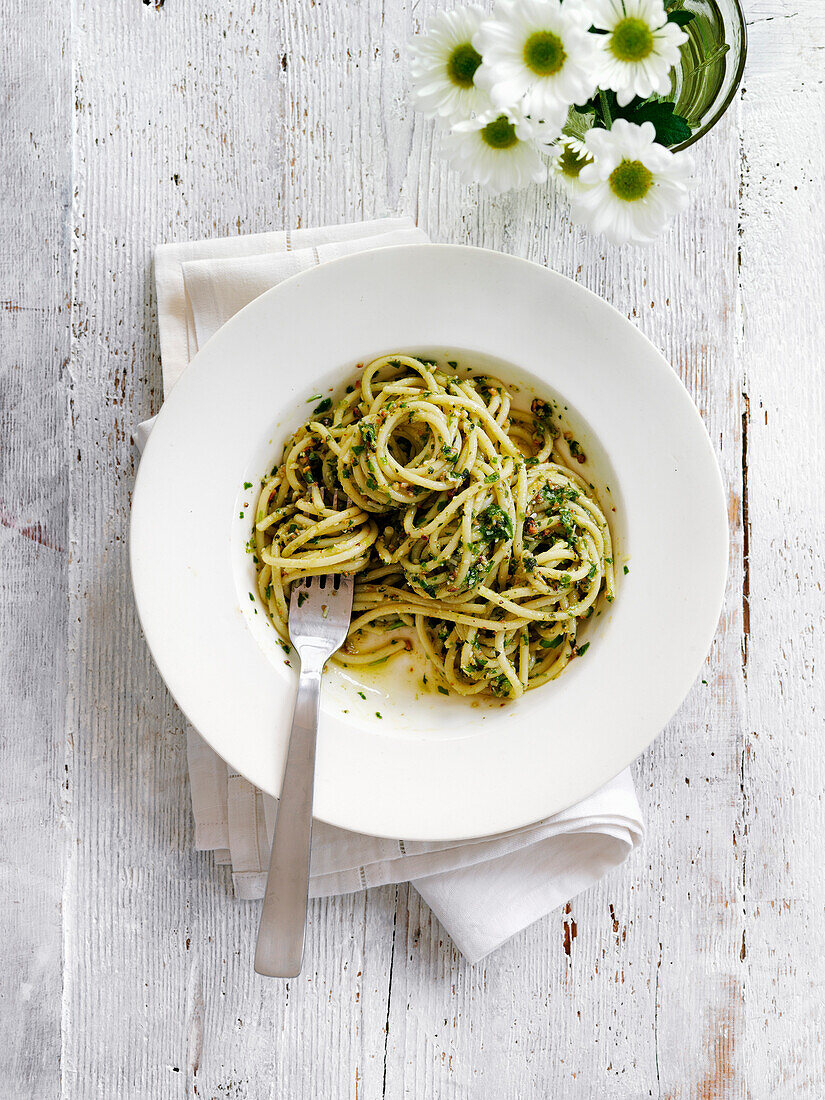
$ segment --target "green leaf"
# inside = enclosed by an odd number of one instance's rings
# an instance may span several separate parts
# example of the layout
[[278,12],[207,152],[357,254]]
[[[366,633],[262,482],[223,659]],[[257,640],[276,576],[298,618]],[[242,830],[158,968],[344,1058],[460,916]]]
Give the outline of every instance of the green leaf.
[[[584,136],[580,131],[581,122],[587,122],[591,126],[608,127],[605,108],[610,117],[610,121],[621,118],[639,125],[646,121],[652,122],[656,130],[656,141],[666,146],[678,144],[688,139],[692,132],[690,126],[682,116],[676,114],[674,102],[654,100],[645,101],[636,96],[626,106],[620,106],[615,91],[603,90],[584,105],[570,111],[564,128],[565,132],[580,138]],[[702,68],[719,55],[715,52],[712,56],[701,63]]]
[[630,104],[626,109],[619,108],[620,116],[635,124],[640,125],[645,122],[650,122],[655,126],[657,142],[668,147],[683,142],[691,136],[692,131],[685,119],[675,113],[675,106],[674,102],[650,101],[636,106]]
[[695,18],[695,14],[696,13],[684,10],[676,10],[669,12],[667,21],[674,23],[681,27],[685,26]]

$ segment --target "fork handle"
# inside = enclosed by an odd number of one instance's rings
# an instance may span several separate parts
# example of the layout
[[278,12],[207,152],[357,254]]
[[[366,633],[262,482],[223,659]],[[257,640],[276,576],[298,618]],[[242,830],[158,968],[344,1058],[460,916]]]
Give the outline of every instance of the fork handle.
[[284,978],[297,976],[301,971],[308,900],[314,774],[321,678],[324,661],[312,651],[301,653],[301,670],[271,852],[267,884],[260,921],[253,969],[259,974]]

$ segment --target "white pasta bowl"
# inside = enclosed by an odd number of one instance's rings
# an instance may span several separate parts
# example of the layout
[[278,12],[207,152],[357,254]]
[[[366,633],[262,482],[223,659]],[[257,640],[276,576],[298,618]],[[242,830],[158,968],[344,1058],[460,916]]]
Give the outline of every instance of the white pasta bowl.
[[473,705],[472,701],[419,691],[402,656],[362,683],[328,665],[320,725],[315,802],[316,817],[341,827],[375,835],[422,839],[454,839],[486,835],[539,820],[591,794],[635,759],[676,711],[702,667],[720,614],[729,553],[725,494],[709,437],[683,385],[657,350],[617,311],[579,285],[540,266],[486,250],[421,244],[363,253],[299,274],[256,300],[224,326],[198,354],[163,406],[140,464],[132,511],[131,564],[138,611],[150,649],[175,699],[200,734],[231,765],[265,791],[278,795],[296,678],[257,597],[248,541],[259,479],[279,457],[283,439],[308,416],[307,398],[345,386],[358,364],[388,352],[417,352],[497,371],[509,385],[561,400],[588,453],[587,471],[613,526],[618,579],[617,599],[588,624],[589,649],[555,680],[504,705]]

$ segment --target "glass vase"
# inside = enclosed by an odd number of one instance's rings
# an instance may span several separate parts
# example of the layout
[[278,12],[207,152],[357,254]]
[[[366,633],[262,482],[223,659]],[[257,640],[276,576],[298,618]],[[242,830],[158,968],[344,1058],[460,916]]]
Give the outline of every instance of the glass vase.
[[673,93],[666,98],[675,100],[677,113],[686,119],[692,130],[690,138],[675,146],[674,150],[687,148],[706,134],[722,116],[734,98],[743,74],[747,49],[747,34],[743,9],[739,0],[684,0],[680,6],[693,13],[695,18],[684,27],[689,39],[681,48],[681,64],[674,72]]

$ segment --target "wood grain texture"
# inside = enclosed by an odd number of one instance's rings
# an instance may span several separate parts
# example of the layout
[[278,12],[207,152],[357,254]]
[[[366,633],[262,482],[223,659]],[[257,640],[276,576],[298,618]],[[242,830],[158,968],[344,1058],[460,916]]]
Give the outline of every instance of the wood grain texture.
[[[434,128],[409,111],[403,44],[441,4],[440,0],[258,3],[73,0],[67,12],[42,0],[22,8],[0,0],[7,91],[4,121],[2,431],[0,766],[11,791],[0,827],[3,924],[15,946],[0,976],[0,1016],[13,1041],[0,1043],[0,1081],[11,1096],[201,1098],[544,1100],[545,1096],[740,1100],[825,1094],[823,1015],[825,876],[816,843],[823,828],[822,679],[816,664],[822,597],[825,440],[822,427],[823,137],[806,120],[822,116],[825,20],[819,0],[750,0],[751,60],[742,98],[696,152],[702,187],[674,230],[649,251],[605,247],[568,223],[562,201],[540,188],[494,200],[460,184],[438,158]],[[134,465],[130,427],[160,406],[161,386],[150,262],[155,242],[365,218],[410,211],[435,240],[485,245],[546,264],[599,292],[636,323],[672,362],[702,411],[728,487],[732,548],[726,611],[703,675],[674,719],[635,768],[649,829],[646,843],[619,872],[472,968],[463,962],[414,890],[405,886],[312,903],[306,971],[289,984],[263,981],[250,968],[258,907],[233,901],[227,873],[193,851],[182,721],[141,640],[129,586],[126,541]]]
[[4,949],[0,977],[0,1082],[6,1095],[35,1100],[58,1095],[61,1040],[63,931],[60,912],[65,856],[61,818],[70,795],[64,769],[65,642],[67,627],[68,508],[67,504],[69,431],[66,374],[68,355],[71,132],[67,12],[40,4],[25,7],[3,0],[0,4],[0,70],[3,74],[2,107],[3,150],[0,171],[0,597],[0,773],[3,794],[0,815],[0,927]]
[[759,1071],[764,1096],[825,1095],[823,917],[825,913],[825,867],[816,850],[823,826],[825,716],[821,662],[825,598],[822,581],[825,546],[825,404],[822,304],[825,299],[825,229],[822,218],[825,142],[821,129],[807,122],[825,109],[823,74],[825,12],[821,5],[784,4],[781,19],[770,21],[763,2],[752,35],[757,54],[777,56],[777,67],[755,66],[743,98],[743,211],[741,245],[741,281],[744,310],[744,423],[747,429],[747,480],[749,557],[747,611],[750,629],[747,649],[746,740],[743,761],[743,831],[747,835],[743,898],[748,940],[747,1057]]

